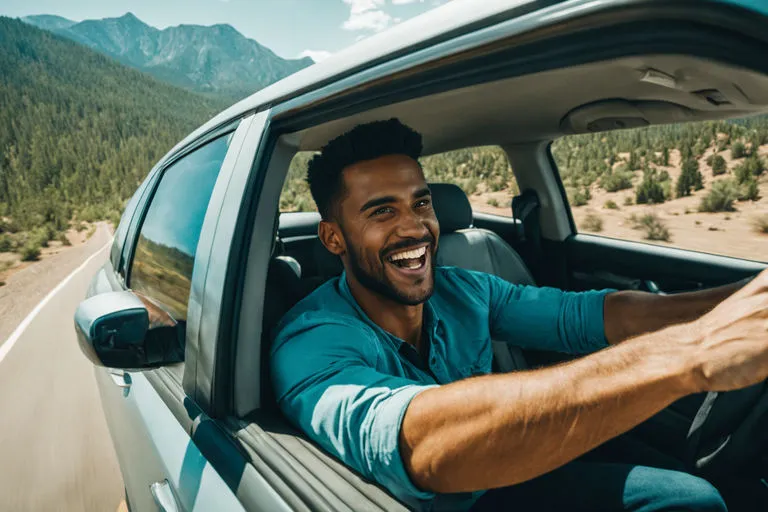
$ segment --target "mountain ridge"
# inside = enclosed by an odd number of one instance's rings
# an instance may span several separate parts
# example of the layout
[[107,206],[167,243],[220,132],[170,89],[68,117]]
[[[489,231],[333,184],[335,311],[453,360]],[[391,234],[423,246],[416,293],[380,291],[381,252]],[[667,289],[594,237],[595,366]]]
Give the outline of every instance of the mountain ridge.
[[239,100],[315,62],[310,58],[284,59],[256,41],[246,37],[229,24],[202,25],[185,24],[159,29],[147,24],[130,12],[122,16],[77,22],[53,15],[38,15],[23,17],[22,21],[65,37],[109,56],[124,64],[148,73],[163,81],[197,92],[206,93],[232,100]]

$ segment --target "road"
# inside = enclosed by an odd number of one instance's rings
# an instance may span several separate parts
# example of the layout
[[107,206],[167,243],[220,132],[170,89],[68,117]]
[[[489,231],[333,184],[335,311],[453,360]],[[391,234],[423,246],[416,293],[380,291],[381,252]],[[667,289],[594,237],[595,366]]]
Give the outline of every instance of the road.
[[[0,484],[0,511],[116,511],[123,498],[123,484],[103,414],[91,363],[79,352],[73,326],[73,316],[75,309],[84,296],[91,278],[107,258],[108,250],[104,247],[111,237],[108,228],[102,223],[88,242],[45,260],[12,276],[7,285],[0,289],[0,343],[6,342],[0,347]],[[98,253],[45,303],[17,337],[11,334],[44,297],[91,255]]]

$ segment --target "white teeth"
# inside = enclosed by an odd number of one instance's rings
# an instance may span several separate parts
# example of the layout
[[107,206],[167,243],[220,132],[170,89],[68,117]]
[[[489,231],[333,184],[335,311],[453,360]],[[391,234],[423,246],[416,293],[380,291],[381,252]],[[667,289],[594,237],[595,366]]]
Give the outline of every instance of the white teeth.
[[426,253],[426,246],[421,248],[413,250],[404,251],[393,255],[388,258],[392,261],[396,261],[404,259],[412,259],[419,258]]

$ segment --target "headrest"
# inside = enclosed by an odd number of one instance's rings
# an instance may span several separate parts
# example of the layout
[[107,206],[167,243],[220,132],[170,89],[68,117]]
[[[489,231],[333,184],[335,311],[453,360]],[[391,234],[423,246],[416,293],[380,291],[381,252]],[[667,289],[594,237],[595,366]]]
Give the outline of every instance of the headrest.
[[472,211],[469,200],[461,188],[454,184],[442,183],[430,183],[429,186],[431,191],[433,207],[442,233],[449,233],[457,230],[471,227],[473,219]]

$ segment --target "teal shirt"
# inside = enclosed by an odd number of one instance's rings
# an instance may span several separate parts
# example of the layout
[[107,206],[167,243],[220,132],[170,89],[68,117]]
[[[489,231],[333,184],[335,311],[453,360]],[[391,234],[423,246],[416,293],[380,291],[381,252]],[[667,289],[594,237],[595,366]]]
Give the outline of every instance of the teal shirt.
[[609,291],[565,292],[557,289],[515,285],[493,275],[450,267],[440,267],[436,269],[434,293],[425,304],[424,319],[429,351],[428,363],[423,364],[410,345],[385,331],[369,319],[352,296],[344,274],[325,283],[288,312],[277,327],[271,358],[272,378],[277,401],[283,413],[317,443],[368,479],[378,482],[410,507],[418,509],[467,509],[483,493],[437,494],[419,489],[410,481],[399,452],[399,431],[406,408],[417,394],[432,387],[491,372],[492,354],[491,340],[502,341],[524,348],[579,354],[591,353],[606,346],[603,319],[604,296]]

